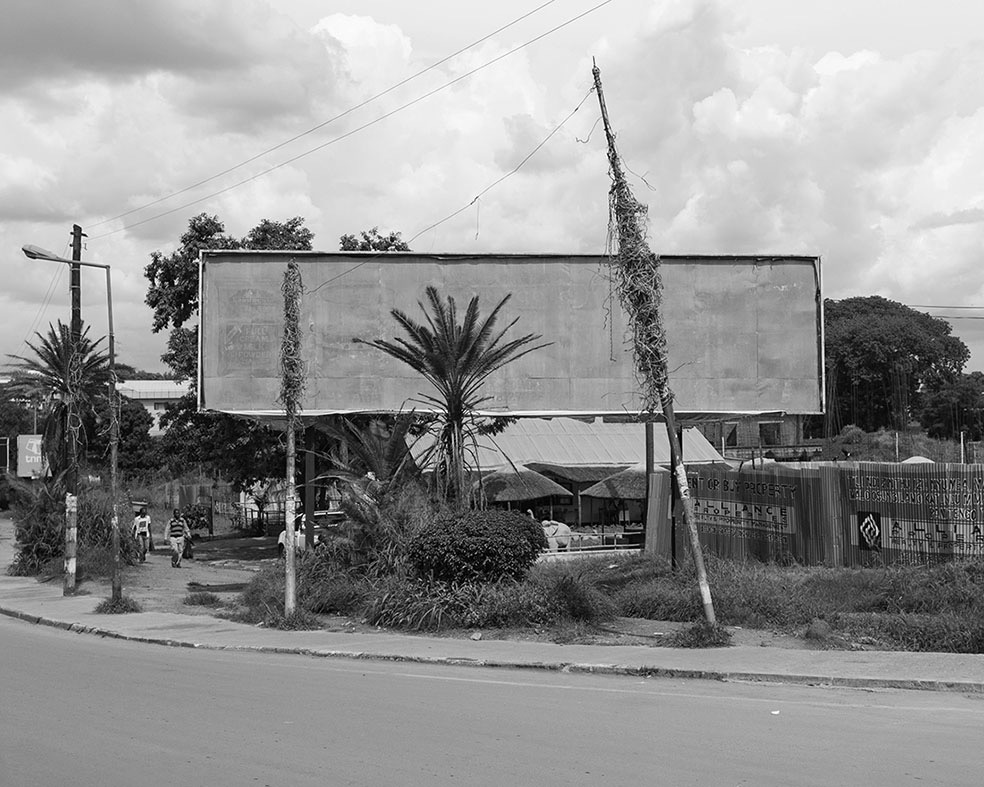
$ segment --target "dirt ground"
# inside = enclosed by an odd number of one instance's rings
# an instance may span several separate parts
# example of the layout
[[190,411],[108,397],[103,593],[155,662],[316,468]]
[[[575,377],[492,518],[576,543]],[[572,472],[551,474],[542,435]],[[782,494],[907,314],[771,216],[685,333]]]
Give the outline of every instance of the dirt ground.
[[[219,536],[195,543],[195,559],[183,559],[181,568],[173,568],[170,563],[170,553],[161,549],[148,554],[146,562],[124,568],[123,593],[138,601],[144,610],[189,615],[222,615],[234,606],[238,596],[255,572],[268,565],[277,564],[275,537]],[[582,644],[613,645],[666,646],[669,635],[689,624],[620,617],[597,629],[573,631],[565,640]],[[734,645],[803,649],[823,647],[795,633],[736,627],[728,627]],[[524,629],[509,631],[482,631],[483,636],[493,638],[558,641],[557,631]],[[378,630],[359,621],[339,616],[322,616],[323,627],[336,631],[366,632]],[[222,599],[223,607],[215,608],[184,604],[185,597],[196,591],[209,591]],[[108,582],[87,583],[79,590],[95,594],[109,594]],[[474,630],[459,630],[440,633],[444,637],[469,637],[475,634]]]

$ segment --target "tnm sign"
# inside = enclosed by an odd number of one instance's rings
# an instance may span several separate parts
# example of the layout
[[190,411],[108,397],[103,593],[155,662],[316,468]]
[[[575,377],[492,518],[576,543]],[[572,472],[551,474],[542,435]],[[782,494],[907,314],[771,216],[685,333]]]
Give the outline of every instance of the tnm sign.
[[37,478],[48,474],[48,468],[42,453],[42,435],[19,435],[17,439],[17,476],[24,478]]

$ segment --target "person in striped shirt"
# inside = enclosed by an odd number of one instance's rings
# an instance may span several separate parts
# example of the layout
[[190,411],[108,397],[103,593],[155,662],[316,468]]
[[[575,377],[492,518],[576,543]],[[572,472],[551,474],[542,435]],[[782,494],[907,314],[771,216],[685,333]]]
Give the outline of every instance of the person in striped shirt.
[[165,535],[170,544],[172,552],[171,561],[173,567],[180,567],[184,546],[185,539],[191,536],[190,530],[185,520],[180,514],[179,509],[174,509],[172,518],[168,521],[165,532]]

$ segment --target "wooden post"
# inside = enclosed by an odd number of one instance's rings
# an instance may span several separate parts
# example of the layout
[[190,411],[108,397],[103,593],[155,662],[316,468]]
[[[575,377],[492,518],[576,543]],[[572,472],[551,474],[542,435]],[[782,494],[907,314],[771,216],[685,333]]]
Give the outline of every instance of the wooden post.
[[280,359],[281,363],[281,395],[286,421],[286,477],[287,495],[285,507],[285,593],[284,610],[285,616],[291,616],[296,610],[297,591],[296,584],[296,539],[295,520],[297,508],[296,467],[296,435],[299,405],[304,383],[303,362],[301,358],[301,344],[299,314],[302,288],[302,281],[296,260],[291,259],[288,263],[284,276],[282,288],[284,299],[284,328]]
[[78,499],[76,495],[67,492],[65,499],[66,511],[66,523],[64,569],[63,595],[73,595],[76,588],[76,576],[77,564],[76,560],[77,538],[77,507]]
[[296,536],[295,525],[296,495],[295,458],[296,457],[294,424],[293,419],[289,417],[286,435],[286,476],[287,494],[285,510],[285,617],[293,614],[296,609]]
[[[620,303],[627,313],[636,339],[634,348],[637,369],[642,377],[645,388],[643,396],[647,412],[652,413],[658,405],[664,416],[671,453],[675,455],[672,472],[683,505],[702,602],[707,623],[717,625],[696,524],[694,505],[689,488],[677,434],[672,394],[669,385],[665,353],[665,335],[663,331],[659,306],[661,284],[658,277],[659,258],[647,246],[641,217],[645,215],[645,207],[636,201],[625,179],[605,103],[599,68],[595,65],[592,70],[608,145],[608,156],[612,188],[610,195],[612,236],[618,240],[618,256],[611,264],[621,276],[619,293]],[[640,288],[629,279],[642,268],[656,283],[651,289]],[[622,258],[630,253],[637,256],[628,262]]]
[[316,489],[314,481],[316,477],[316,459],[313,445],[315,432],[314,428],[310,428],[305,431],[305,453],[303,507],[305,521],[307,522],[306,533],[306,548],[311,549],[315,548],[314,533],[315,495]]

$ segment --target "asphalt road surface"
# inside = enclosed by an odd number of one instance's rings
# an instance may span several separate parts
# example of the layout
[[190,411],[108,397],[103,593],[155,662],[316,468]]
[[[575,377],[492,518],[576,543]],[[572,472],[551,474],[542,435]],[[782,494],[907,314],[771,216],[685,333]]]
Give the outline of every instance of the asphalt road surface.
[[326,659],[288,655],[203,651],[105,640],[0,618],[0,786],[40,785],[578,785],[981,785],[984,781],[984,697],[925,692],[839,690],[807,687],[652,679]]

